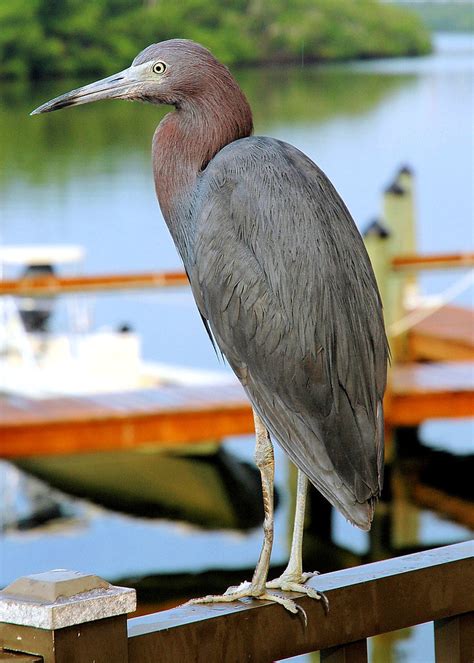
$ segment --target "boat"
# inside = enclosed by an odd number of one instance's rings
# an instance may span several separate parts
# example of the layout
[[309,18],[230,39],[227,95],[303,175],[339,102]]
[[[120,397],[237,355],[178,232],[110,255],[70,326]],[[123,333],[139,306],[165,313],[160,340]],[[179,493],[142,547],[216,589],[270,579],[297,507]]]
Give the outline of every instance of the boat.
[[[143,449],[95,453],[43,455],[16,458],[12,462],[23,474],[23,492],[31,502],[29,511],[16,518],[10,514],[2,519],[9,526],[42,523],[50,516],[56,518],[62,514],[60,493],[51,493],[51,489],[88,500],[117,511],[146,517],[178,519],[207,528],[249,529],[262,521],[259,473],[254,466],[237,458],[223,448],[220,440],[203,440],[201,444],[176,451],[148,444]],[[92,330],[88,299],[76,296],[67,306],[66,331],[58,331],[52,321],[59,303],[55,297],[16,298],[7,296],[0,299],[0,393],[42,401],[60,396],[84,396],[117,392],[133,395],[136,390],[171,385],[220,385],[228,383],[230,378],[222,373],[192,369],[142,360],[140,336],[126,323],[115,329]],[[0,272],[3,276],[11,269],[21,270],[21,278],[26,279],[40,275],[55,275],[65,266],[78,270],[84,258],[83,248],[76,246],[17,246],[0,248]],[[42,480],[28,486],[28,476]]]

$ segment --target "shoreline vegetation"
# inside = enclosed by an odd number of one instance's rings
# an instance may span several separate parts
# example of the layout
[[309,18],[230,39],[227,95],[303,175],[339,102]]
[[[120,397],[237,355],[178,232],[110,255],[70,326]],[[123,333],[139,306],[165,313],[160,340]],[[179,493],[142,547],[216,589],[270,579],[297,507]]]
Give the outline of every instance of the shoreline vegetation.
[[137,53],[149,44],[178,36],[195,40],[210,48],[216,56],[227,64],[248,66],[339,61],[360,58],[390,57],[425,54],[431,52],[431,38],[428,30],[416,14],[406,9],[372,0],[294,0],[291,4],[284,0],[173,0],[10,0],[0,6],[0,79],[30,79],[80,76],[87,74],[101,75],[127,67]]

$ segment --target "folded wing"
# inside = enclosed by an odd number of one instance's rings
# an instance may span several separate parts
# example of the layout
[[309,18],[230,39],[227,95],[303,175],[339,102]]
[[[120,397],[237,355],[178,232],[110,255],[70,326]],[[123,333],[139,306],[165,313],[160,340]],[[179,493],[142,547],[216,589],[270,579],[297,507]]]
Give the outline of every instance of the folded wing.
[[204,172],[195,211],[195,263],[189,271],[195,299],[219,346],[245,388],[252,403],[279,444],[322,494],[350,520],[366,530],[370,527],[374,499],[381,493],[383,458],[383,423],[382,400],[385,387],[388,352],[381,305],[373,272],[362,239],[346,207],[323,172],[294,147],[272,139],[256,137],[236,141],[222,150]]

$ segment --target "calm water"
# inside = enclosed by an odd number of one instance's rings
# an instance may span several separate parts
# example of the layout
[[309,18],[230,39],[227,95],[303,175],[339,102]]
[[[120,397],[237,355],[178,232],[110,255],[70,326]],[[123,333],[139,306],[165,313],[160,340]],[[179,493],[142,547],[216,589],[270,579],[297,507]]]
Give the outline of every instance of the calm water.
[[[254,110],[256,133],[271,135],[292,142],[315,160],[332,179],[361,228],[380,211],[380,194],[400,164],[408,163],[417,175],[418,245],[421,251],[454,251],[472,248],[473,186],[474,47],[471,36],[441,35],[437,39],[438,51],[431,57],[321,67],[289,68],[236,72]],[[181,266],[155,201],[150,164],[150,140],[162,110],[146,105],[107,102],[30,119],[28,112],[40,103],[85,81],[52,81],[30,86],[4,84],[0,88],[0,233],[1,243],[78,243],[86,248],[84,271],[162,270]],[[0,538],[0,586],[24,574],[57,567],[90,570],[111,579],[126,576],[214,568],[252,567],[262,538],[259,530],[244,534],[200,531],[178,523],[133,519],[81,504],[75,506],[76,519],[66,528],[10,533]],[[98,296],[93,305],[95,327],[128,321],[141,334],[145,358],[226,371],[218,364],[188,292]],[[472,449],[473,434],[470,422],[427,422],[422,435],[434,445],[460,452]],[[420,518],[420,538],[425,544],[462,540],[470,533],[427,512]],[[432,657],[428,626],[401,638],[393,648],[399,660],[427,663]],[[277,478],[283,497],[278,514],[275,562],[282,562],[286,554],[287,505],[284,488],[287,469],[280,457]],[[336,540],[363,550],[367,539],[336,517],[334,527]],[[457,273],[423,276],[423,291],[432,294],[451,286],[461,275]],[[246,439],[228,442],[234,452],[249,459],[252,447]],[[472,291],[465,290],[456,301],[472,304]]]

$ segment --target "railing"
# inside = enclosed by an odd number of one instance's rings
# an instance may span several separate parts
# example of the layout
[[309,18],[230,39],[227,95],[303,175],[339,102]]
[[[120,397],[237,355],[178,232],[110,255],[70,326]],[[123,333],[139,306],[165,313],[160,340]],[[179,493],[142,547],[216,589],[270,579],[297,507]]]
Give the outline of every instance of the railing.
[[[184,271],[172,271],[170,272],[150,272],[122,274],[90,274],[78,276],[57,276],[53,275],[39,276],[17,279],[6,279],[0,280],[0,296],[8,295],[22,297],[47,296],[76,293],[138,289],[176,287],[189,285],[188,279]],[[419,254],[394,256],[390,261],[391,268],[394,272],[402,271],[448,268],[446,269],[472,267],[474,263],[474,253],[470,252],[448,254]]]
[[0,280],[0,295],[12,295],[21,297],[44,296],[51,296],[61,294],[81,293],[88,292],[138,289],[172,287],[190,285],[186,275],[183,271],[174,271],[170,272],[150,272],[123,274],[101,274],[61,277],[53,275]]
[[461,253],[439,254],[406,254],[393,257],[391,263],[392,269],[396,271],[405,270],[443,269],[464,268],[474,266],[474,252],[463,252]]
[[[265,663],[320,650],[323,663],[362,663],[367,661],[367,638],[434,620],[436,663],[472,663],[474,651],[474,543],[468,542],[326,574],[309,582],[327,595],[330,608],[326,615],[321,603],[305,596],[294,595],[296,601],[307,614],[307,624],[302,614],[292,615],[278,605],[256,601],[212,605],[184,606],[127,621],[124,613],[133,609],[133,590],[110,587],[93,576],[86,577],[81,588],[81,577],[63,572],[59,579],[52,574],[18,582],[0,594],[0,647],[0,660],[12,663],[42,661],[46,663],[140,663],[233,662],[250,661]],[[31,655],[18,658],[20,651]]]

